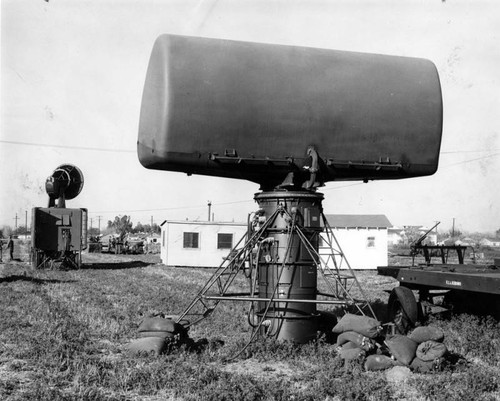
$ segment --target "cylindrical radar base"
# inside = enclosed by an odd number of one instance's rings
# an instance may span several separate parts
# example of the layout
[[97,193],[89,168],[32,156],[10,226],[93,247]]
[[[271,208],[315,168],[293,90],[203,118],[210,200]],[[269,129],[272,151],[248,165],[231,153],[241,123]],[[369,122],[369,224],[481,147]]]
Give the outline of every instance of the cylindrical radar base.
[[[317,330],[317,312],[315,303],[287,303],[285,299],[316,299],[317,289],[317,255],[321,230],[322,194],[305,191],[269,191],[255,194],[255,199],[259,206],[262,220],[272,219],[263,236],[265,240],[260,243],[258,255],[258,289],[260,297],[277,300],[270,302],[262,301],[258,302],[257,315],[264,323],[261,328],[262,333],[280,340],[287,340],[299,343],[304,343],[315,338]],[[304,234],[305,240],[300,235],[298,230]],[[315,252],[310,251],[312,246]]]

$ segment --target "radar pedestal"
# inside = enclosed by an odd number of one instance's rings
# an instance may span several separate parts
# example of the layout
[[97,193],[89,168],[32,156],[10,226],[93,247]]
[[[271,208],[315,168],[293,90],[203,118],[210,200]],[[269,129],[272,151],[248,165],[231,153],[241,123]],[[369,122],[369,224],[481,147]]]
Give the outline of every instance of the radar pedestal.
[[[373,313],[322,211],[322,195],[314,191],[329,181],[349,181],[392,180],[431,175],[437,170],[442,130],[442,99],[438,73],[434,63],[424,59],[368,54],[321,49],[170,35],[161,35],[154,44],[145,81],[139,125],[138,158],[145,168],[248,180],[259,184],[262,191],[254,196],[259,209],[250,216],[248,232],[234,248],[179,318],[193,316],[192,325],[208,316],[221,300],[250,302],[248,320],[253,329],[252,338],[261,333],[279,339],[305,342],[315,336],[322,304],[352,308],[363,314]],[[231,286],[237,274],[243,274],[249,279],[249,292],[245,295],[231,293]],[[360,299],[351,296],[353,286]],[[325,285],[319,288],[318,279],[324,279]]]
[[[326,305],[375,316],[332,231],[322,211],[323,194],[304,190],[277,190],[258,193],[254,197],[260,209],[250,215],[248,232],[232,250],[203,288],[179,317],[178,322],[187,317],[194,325],[209,316],[221,301],[240,301],[249,302],[248,322],[253,328],[252,339],[258,335],[300,343],[305,343],[315,338],[320,325],[320,312],[316,305]],[[248,293],[233,293],[232,284],[236,276],[245,274],[250,287]],[[360,299],[353,298],[350,291],[353,287],[362,295]],[[323,279],[325,291],[318,291],[318,277]],[[324,252],[318,252],[322,241]]]
[[[259,206],[259,221],[267,220],[274,216],[274,220],[263,233],[264,238],[259,244],[256,259],[259,297],[263,299],[272,299],[277,302],[259,301],[256,313],[259,319],[263,321],[261,332],[283,340],[292,340],[302,342],[315,338],[317,329],[317,309],[315,304],[317,288],[317,267],[319,263],[317,255],[321,232],[322,194],[303,191],[272,191],[255,194],[255,199]],[[311,252],[302,240],[296,228],[300,228],[305,237],[316,253]],[[311,302],[292,303],[276,301],[292,299],[307,300]]]

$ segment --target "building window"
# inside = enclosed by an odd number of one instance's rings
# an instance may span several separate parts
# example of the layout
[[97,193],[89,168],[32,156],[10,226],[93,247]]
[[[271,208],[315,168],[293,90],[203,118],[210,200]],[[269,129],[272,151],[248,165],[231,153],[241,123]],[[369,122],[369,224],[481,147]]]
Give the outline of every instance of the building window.
[[367,248],[374,248],[375,246],[375,237],[371,236],[369,237],[367,237]]
[[219,233],[217,239],[217,249],[231,249],[233,244],[233,234],[229,234]]
[[184,232],[183,235],[183,247],[186,248],[199,248],[199,233],[191,232]]

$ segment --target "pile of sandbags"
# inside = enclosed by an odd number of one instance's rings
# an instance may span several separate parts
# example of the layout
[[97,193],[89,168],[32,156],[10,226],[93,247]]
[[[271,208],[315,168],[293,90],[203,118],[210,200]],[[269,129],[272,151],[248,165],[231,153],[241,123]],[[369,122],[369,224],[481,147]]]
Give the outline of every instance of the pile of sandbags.
[[430,326],[421,326],[414,329],[408,336],[398,335],[388,336],[384,342],[387,347],[389,352],[397,362],[409,367],[415,372],[424,373],[439,370],[443,363],[445,357],[448,352],[446,345],[443,343],[444,337],[444,333],[440,329]]
[[366,316],[361,316],[350,314],[345,314],[333,328],[332,332],[337,335],[337,350],[341,358],[345,360],[352,360],[364,357],[374,352],[377,348],[377,344],[375,340],[381,335],[382,331],[381,323],[377,320]]
[[423,373],[439,369],[443,363],[448,351],[446,345],[443,343],[444,339],[444,334],[442,330],[431,326],[421,326],[414,329],[408,336],[410,339],[418,344],[415,357],[409,366],[415,371]]
[[341,319],[331,331],[337,335],[337,349],[340,357],[346,361],[363,358],[365,369],[370,371],[383,370],[396,366],[406,366],[416,372],[423,373],[438,370],[442,364],[447,353],[447,348],[443,342],[444,334],[440,329],[429,326],[416,327],[408,336],[398,334],[390,335],[385,335],[380,322],[370,317],[346,314]]
[[125,346],[125,350],[132,355],[147,354],[159,355],[168,351],[169,347],[179,345],[189,340],[187,325],[190,323],[184,320],[178,323],[175,321],[175,317],[171,316],[165,317],[149,317],[144,319],[139,326],[138,331],[138,338],[134,340]]

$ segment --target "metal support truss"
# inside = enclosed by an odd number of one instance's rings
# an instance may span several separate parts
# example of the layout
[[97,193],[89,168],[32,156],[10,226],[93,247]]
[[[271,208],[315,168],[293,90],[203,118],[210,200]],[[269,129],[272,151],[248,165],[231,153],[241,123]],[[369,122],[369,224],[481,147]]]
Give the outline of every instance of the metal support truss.
[[[272,311],[275,304],[312,303],[339,306],[346,310],[350,308],[363,315],[368,314],[375,318],[375,314],[369,303],[361,286],[349,264],[325,216],[321,212],[324,228],[324,235],[323,240],[326,245],[327,250],[326,254],[320,254],[313,246],[304,233],[305,229],[296,224],[297,219],[284,208],[278,207],[274,213],[255,231],[249,230],[247,234],[243,236],[222,263],[184,311],[177,317],[177,323],[189,316],[193,318],[190,325],[194,325],[209,316],[222,300],[251,302],[248,314],[248,320],[253,329],[252,340],[259,331],[261,326],[269,323],[267,316],[268,311]],[[266,230],[271,227],[278,214],[286,214],[292,223],[288,229],[292,239],[292,234],[296,233],[314,261],[318,272],[325,282],[329,292],[317,292],[318,299],[277,298],[277,284],[270,297],[260,297],[258,293],[258,268],[261,245],[270,240],[266,235]],[[250,283],[249,293],[230,293],[231,284],[239,274],[244,274]],[[264,313],[253,314],[255,302],[265,303]],[[280,276],[285,266],[284,258],[278,275]],[[287,246],[287,255],[291,245],[290,240]],[[352,295],[355,289],[360,298]]]

